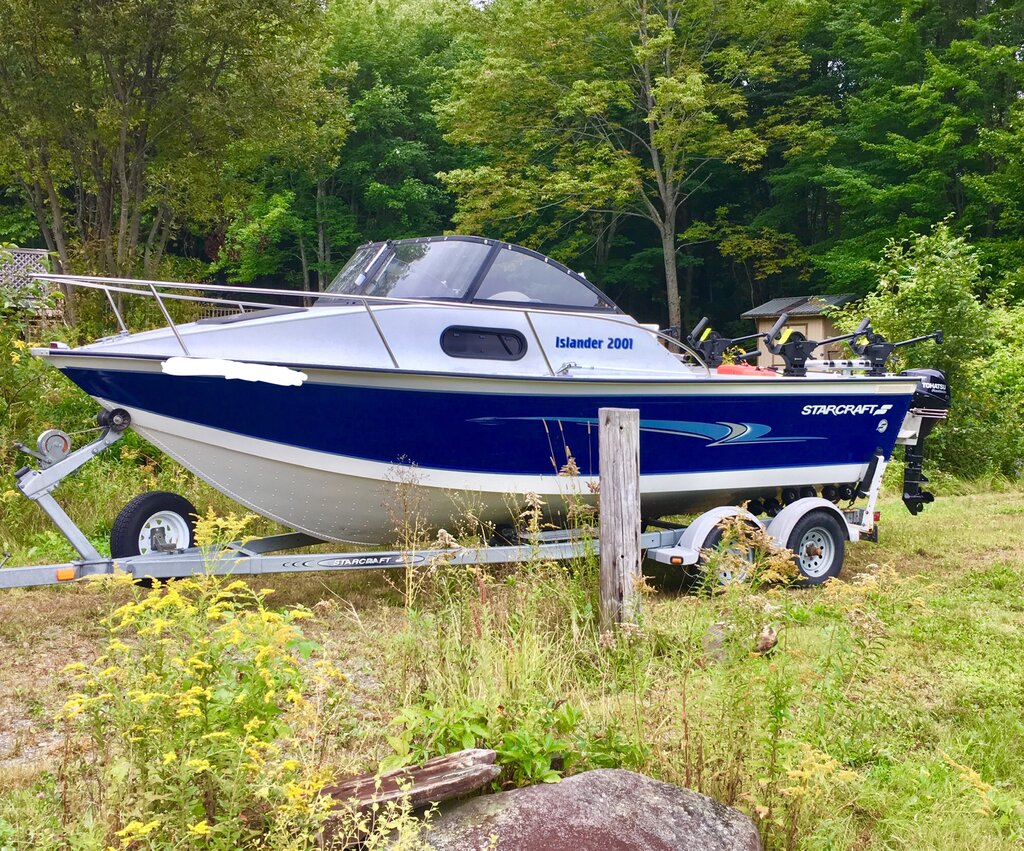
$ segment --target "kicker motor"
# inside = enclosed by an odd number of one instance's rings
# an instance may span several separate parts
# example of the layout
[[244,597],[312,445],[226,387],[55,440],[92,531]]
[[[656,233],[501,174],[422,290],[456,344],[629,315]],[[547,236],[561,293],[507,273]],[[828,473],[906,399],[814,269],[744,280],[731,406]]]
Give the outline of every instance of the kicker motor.
[[925,440],[938,422],[947,418],[950,405],[950,395],[946,376],[941,370],[926,368],[907,370],[899,374],[920,379],[918,389],[913,395],[908,417],[917,419],[917,441],[905,445],[905,465],[903,487],[903,502],[912,515],[918,514],[926,504],[934,501],[934,494],[921,488],[929,481],[922,471],[925,454]]

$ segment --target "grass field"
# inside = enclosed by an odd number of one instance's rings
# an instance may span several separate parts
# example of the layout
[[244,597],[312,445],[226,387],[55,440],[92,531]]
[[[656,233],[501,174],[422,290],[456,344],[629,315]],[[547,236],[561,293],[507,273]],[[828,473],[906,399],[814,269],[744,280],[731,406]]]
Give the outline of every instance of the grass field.
[[[347,677],[344,704],[331,710],[330,731],[316,755],[316,768],[336,772],[372,770],[383,760],[413,759],[473,743],[500,749],[505,783],[521,783],[600,765],[621,765],[710,794],[755,816],[767,848],[1010,849],[1024,844],[1024,503],[1020,490],[943,497],[914,519],[896,501],[883,502],[882,543],[852,545],[842,581],[819,589],[735,588],[713,597],[659,593],[645,595],[641,627],[611,639],[593,629],[593,566],[529,565],[497,575],[460,569],[455,576],[315,575],[259,578],[275,607],[306,606],[313,614],[304,631]],[[104,614],[139,591],[84,585],[71,588],[7,591],[0,600],[0,847],[95,847],[72,839],[95,804],[58,785],[65,738],[53,718],[74,687],[64,666],[93,660],[105,647]],[[778,631],[778,645],[766,655],[754,652],[755,638],[766,625]]]

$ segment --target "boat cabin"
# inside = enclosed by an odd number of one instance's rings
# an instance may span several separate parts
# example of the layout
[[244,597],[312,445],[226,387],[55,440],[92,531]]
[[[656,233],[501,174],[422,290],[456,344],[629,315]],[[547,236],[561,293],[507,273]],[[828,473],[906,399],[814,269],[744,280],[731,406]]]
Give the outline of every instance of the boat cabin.
[[334,294],[413,299],[430,299],[499,305],[621,313],[615,304],[584,277],[545,255],[517,245],[473,236],[445,236],[371,243],[360,247],[326,290]]

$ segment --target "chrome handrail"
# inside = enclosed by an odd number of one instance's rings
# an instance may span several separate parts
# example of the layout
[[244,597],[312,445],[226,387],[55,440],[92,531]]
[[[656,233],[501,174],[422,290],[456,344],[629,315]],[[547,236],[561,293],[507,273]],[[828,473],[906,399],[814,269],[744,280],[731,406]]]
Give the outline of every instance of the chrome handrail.
[[[621,319],[611,315],[555,307],[533,308],[496,304],[417,298],[361,295],[210,284],[190,283],[42,273],[32,275],[34,279],[91,289],[105,290],[113,308],[109,292],[115,292],[156,298],[174,334],[181,341],[177,328],[167,313],[161,299],[210,304],[230,304],[266,310],[268,303],[234,299],[213,298],[191,294],[166,293],[158,294],[155,288],[190,291],[240,293],[280,296],[291,298],[311,298],[363,304],[395,368],[400,368],[396,357],[370,305],[411,305],[518,313],[525,315],[551,374],[556,374],[533,324],[531,314],[578,316],[585,313],[606,322],[640,330],[683,351],[710,374],[710,370],[696,351],[684,342],[655,329],[648,328],[632,319]],[[128,332],[116,307],[114,311],[123,332]]]
[[399,363],[390,345],[387,340],[386,336],[370,305],[365,299],[361,301],[388,354],[393,364],[394,368],[399,369]]
[[161,312],[182,349],[185,356],[190,357],[190,352],[179,332],[176,325],[170,316],[155,286],[150,283],[149,288],[158,305]]
[[539,334],[536,329],[531,317],[529,311],[524,309],[522,313],[537,343],[550,375],[555,376],[556,374]]

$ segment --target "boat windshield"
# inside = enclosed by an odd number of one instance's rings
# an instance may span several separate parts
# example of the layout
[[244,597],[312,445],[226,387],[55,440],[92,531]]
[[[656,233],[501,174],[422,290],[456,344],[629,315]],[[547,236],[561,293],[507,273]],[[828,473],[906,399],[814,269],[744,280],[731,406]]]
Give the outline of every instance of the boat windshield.
[[361,247],[331,283],[327,292],[342,295],[503,303],[616,311],[615,305],[581,276],[544,256],[517,246],[474,238],[449,237],[370,244]]
[[365,281],[364,275],[376,254],[380,249],[381,245],[367,244],[358,249],[338,274],[329,286],[328,291],[345,294],[357,293]]

